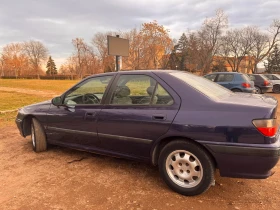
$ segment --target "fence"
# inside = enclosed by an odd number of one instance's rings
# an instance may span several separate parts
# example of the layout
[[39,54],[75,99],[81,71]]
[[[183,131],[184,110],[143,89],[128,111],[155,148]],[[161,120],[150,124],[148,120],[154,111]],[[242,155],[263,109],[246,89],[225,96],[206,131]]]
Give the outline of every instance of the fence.
[[[40,75],[40,79],[47,80],[76,80],[80,78],[76,75],[55,75],[51,76],[47,75]],[[38,79],[38,75],[28,75],[24,76],[1,76],[0,78],[3,79]]]

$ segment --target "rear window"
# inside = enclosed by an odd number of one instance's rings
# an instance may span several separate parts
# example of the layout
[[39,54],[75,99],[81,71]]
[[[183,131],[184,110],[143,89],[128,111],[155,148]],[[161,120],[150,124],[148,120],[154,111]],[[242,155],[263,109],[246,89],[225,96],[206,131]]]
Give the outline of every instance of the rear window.
[[197,76],[189,73],[178,72],[174,73],[171,73],[169,74],[181,80],[194,88],[210,98],[216,100],[221,98],[222,97],[227,96],[233,94],[231,91],[209,80],[202,77]]
[[[250,77],[249,76],[245,74],[241,74],[241,78],[245,81],[249,81],[248,82],[252,80],[255,80],[255,77],[254,79],[250,79]],[[251,74],[250,76],[252,76]]]

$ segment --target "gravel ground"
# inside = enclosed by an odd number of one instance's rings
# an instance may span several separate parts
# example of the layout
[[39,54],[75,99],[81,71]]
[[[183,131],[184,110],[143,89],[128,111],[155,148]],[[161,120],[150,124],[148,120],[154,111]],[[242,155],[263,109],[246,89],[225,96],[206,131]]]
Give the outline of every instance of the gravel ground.
[[[166,209],[269,209],[280,209],[280,161],[274,169],[275,174],[267,179],[261,180],[236,179],[220,177],[217,170],[216,174],[216,185],[203,194],[195,197],[185,197],[170,190],[161,179],[157,168],[147,164],[121,159],[107,157],[54,146],[46,152],[37,154],[32,151],[30,138],[25,139],[20,136],[15,126],[0,128],[0,209],[76,209],[145,209],[155,209],[159,210]],[[279,100],[280,96],[274,94]]]

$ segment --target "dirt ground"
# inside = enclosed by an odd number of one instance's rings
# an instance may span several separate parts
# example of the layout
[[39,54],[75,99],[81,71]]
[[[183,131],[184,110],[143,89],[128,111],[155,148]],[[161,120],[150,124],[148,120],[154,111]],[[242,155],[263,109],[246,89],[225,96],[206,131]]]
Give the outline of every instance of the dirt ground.
[[[203,194],[195,197],[185,197],[170,190],[161,179],[157,168],[150,165],[127,160],[108,157],[82,152],[60,147],[52,147],[46,152],[37,154],[32,151],[30,136],[25,139],[20,136],[15,126],[0,127],[0,209],[32,209],[36,210],[47,209],[133,209],[155,209],[159,210],[166,209],[261,209],[280,209],[280,161],[274,169],[275,174],[267,179],[261,180],[236,179],[220,177],[217,170],[216,177],[216,185]],[[279,100],[280,96],[274,94]]]

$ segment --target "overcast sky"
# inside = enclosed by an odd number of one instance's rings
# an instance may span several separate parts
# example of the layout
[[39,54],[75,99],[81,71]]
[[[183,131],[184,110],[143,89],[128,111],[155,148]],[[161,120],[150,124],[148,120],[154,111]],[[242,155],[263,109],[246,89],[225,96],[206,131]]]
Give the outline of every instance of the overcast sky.
[[267,29],[275,18],[280,18],[280,0],[177,0],[76,0],[0,0],[0,48],[11,42],[20,42],[32,39],[42,41],[48,48],[51,55],[59,66],[73,51],[71,40],[76,37],[80,37],[89,42],[96,32],[100,32],[122,30],[128,30],[135,27],[139,28],[142,23],[157,20],[159,24],[163,25],[170,30],[170,35],[174,38],[178,39],[183,32],[199,28],[205,18],[214,16],[216,9],[222,8],[229,17],[229,23],[231,27],[239,27],[247,25],[256,25],[263,29]]

